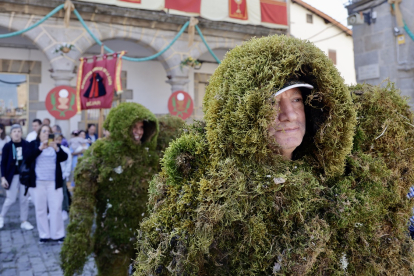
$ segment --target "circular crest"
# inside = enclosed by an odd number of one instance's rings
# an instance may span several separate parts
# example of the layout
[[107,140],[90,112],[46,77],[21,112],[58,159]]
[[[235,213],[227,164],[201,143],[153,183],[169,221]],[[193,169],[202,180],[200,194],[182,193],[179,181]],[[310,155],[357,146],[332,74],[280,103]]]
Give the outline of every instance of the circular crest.
[[73,117],[77,113],[76,98],[76,90],[69,86],[58,86],[49,91],[46,97],[45,104],[46,108],[52,116],[59,120],[67,120]]
[[187,92],[181,91],[175,91],[170,97],[168,103],[168,108],[171,115],[180,117],[180,118],[184,120],[190,117],[192,113],[194,108],[193,105],[193,101],[191,97]]

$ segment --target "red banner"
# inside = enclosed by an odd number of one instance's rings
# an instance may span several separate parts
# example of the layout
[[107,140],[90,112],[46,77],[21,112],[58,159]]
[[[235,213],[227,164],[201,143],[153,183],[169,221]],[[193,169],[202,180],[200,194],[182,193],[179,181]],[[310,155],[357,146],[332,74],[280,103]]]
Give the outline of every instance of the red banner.
[[165,8],[168,9],[178,10],[179,11],[193,13],[200,13],[201,5],[201,0],[165,0]]
[[116,78],[117,60],[117,54],[113,54],[111,59],[108,59],[108,55],[103,55],[101,60],[97,60],[97,56],[93,57],[93,62],[88,63],[86,59],[82,58],[81,61],[78,74],[77,90],[80,100],[80,109],[90,109],[111,108],[116,83],[121,82]]
[[287,18],[287,11],[286,2],[283,2],[275,0],[260,0],[261,14],[261,21],[264,22],[283,25],[288,25]]
[[141,0],[119,0],[117,1],[127,2],[139,4],[141,4]]
[[248,18],[247,11],[247,7],[246,0],[229,0],[229,17],[231,18],[243,20],[247,20]]

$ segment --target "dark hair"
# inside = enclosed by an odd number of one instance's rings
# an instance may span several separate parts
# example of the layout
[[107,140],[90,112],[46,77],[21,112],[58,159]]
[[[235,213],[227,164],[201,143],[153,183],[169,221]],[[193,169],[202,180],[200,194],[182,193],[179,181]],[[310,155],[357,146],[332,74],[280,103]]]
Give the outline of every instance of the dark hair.
[[304,88],[300,88],[304,104],[304,109],[306,121],[306,131],[301,144],[294,150],[292,156],[292,160],[296,160],[299,159],[315,150],[315,145],[314,138],[318,131],[320,127],[326,119],[322,109],[323,108],[323,104],[317,94],[313,95],[312,94],[311,90]]
[[96,128],[95,124],[88,124],[87,129],[89,130],[91,126],[95,126]]
[[3,130],[0,136],[0,139],[3,140],[5,139],[6,135],[5,128],[4,124],[0,124],[0,129],[2,129]]
[[40,133],[43,127],[47,127],[49,128],[49,132],[52,133],[53,133],[51,127],[48,125],[44,124],[40,126],[38,132],[37,131],[37,135],[36,139],[39,140],[40,140]]
[[83,131],[86,135],[86,131],[84,130],[79,130],[78,135],[82,133]]
[[33,123],[36,122],[40,125],[42,125],[42,121],[39,119],[35,119],[32,121]]

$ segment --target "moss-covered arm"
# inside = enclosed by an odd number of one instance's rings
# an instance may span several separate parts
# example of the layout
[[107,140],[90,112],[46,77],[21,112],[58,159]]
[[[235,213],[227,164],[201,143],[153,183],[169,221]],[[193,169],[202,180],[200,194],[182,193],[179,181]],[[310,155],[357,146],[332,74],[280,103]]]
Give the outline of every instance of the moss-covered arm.
[[67,229],[67,234],[60,254],[61,260],[61,265],[65,276],[77,274],[81,275],[85,263],[93,248],[93,240],[91,235],[94,218],[94,211],[96,204],[96,200],[95,195],[98,189],[97,178],[98,174],[97,165],[97,160],[93,156],[93,146],[85,154],[85,156],[79,161],[75,171],[75,177],[76,185],[70,215],[70,223]]

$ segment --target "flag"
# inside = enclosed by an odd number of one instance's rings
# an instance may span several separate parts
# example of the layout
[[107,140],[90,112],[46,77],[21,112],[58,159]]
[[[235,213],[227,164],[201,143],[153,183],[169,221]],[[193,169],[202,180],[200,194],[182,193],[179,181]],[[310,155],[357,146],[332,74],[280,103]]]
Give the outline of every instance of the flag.
[[287,11],[286,2],[284,2],[276,0],[260,0],[261,16],[261,21],[264,22],[282,25],[288,25],[287,18]]
[[229,17],[231,18],[243,20],[247,20],[248,18],[247,11],[247,7],[246,0],[229,0]]
[[200,13],[201,5],[201,0],[165,0],[165,8],[168,9],[178,10],[179,11],[191,13]]
[[96,56],[93,57],[92,62],[88,63],[86,59],[82,58],[78,74],[77,91],[79,101],[78,104],[82,110],[87,109],[111,108],[115,86],[120,80],[116,80],[117,55],[115,52],[110,60],[107,55],[103,55],[101,60],[97,60]]

